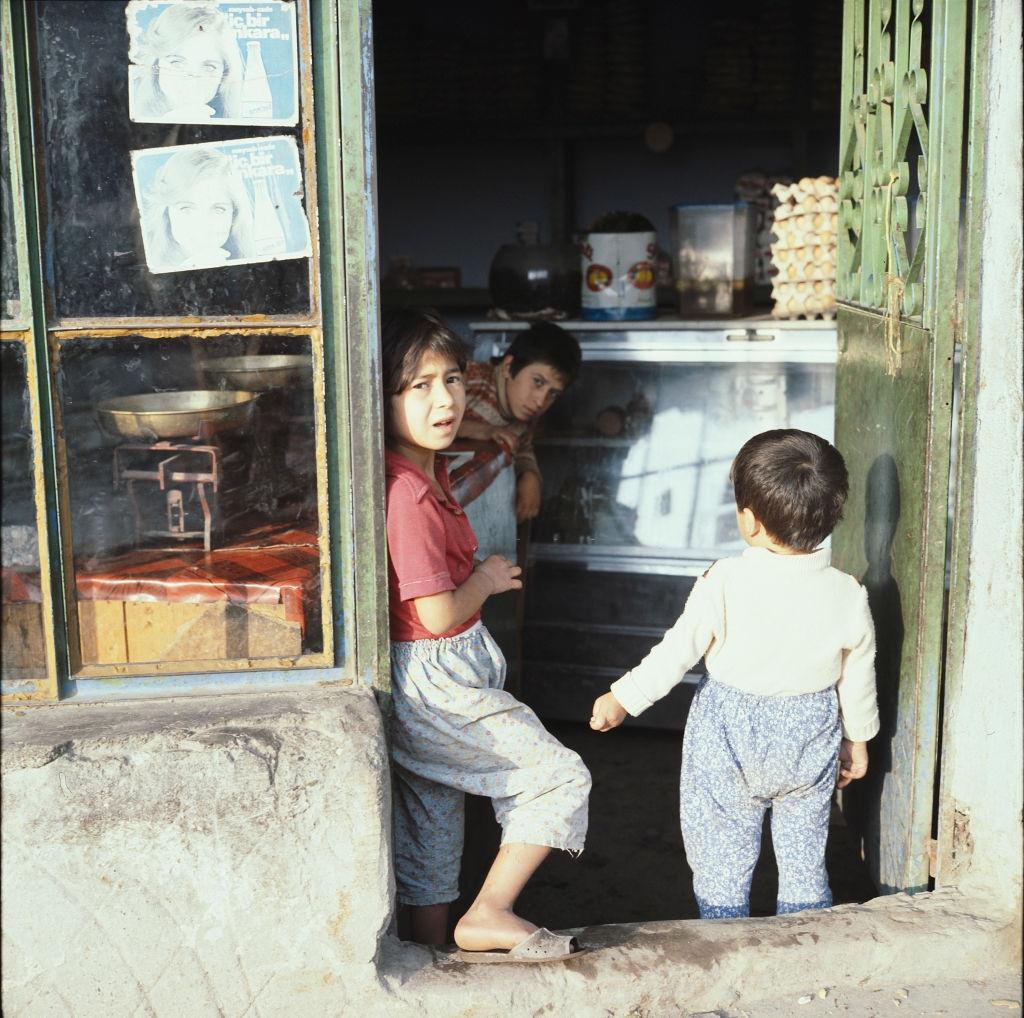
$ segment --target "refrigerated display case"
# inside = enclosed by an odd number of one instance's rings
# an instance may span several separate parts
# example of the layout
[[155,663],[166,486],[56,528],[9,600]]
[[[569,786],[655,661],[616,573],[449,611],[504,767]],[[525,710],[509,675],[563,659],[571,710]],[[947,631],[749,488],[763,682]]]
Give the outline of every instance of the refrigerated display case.
[[[744,321],[561,322],[580,342],[584,361],[578,378],[541,421],[535,442],[543,477],[543,508],[532,526],[525,587],[522,696],[544,719],[586,721],[595,696],[645,655],[678,617],[695,580],[717,559],[742,552],[729,473],[731,461],[744,441],[765,429],[795,427],[833,438],[836,332],[830,321]],[[676,691],[636,721],[644,726],[680,728],[700,671],[699,666]],[[478,323],[473,325],[476,359],[499,356],[525,323]]]

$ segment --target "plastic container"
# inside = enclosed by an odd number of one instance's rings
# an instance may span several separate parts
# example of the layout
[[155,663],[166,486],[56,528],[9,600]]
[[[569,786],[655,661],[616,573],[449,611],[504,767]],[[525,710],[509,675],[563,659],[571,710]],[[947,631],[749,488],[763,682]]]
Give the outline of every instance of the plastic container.
[[654,318],[657,310],[656,275],[657,235],[651,222],[638,213],[612,212],[598,218],[584,238],[581,247],[582,288],[581,292],[582,316],[584,320],[638,320]]
[[672,207],[672,250],[680,314],[684,316],[703,315],[733,315],[749,313],[753,302],[755,237],[756,220],[753,209],[745,202],[726,204],[680,204]]

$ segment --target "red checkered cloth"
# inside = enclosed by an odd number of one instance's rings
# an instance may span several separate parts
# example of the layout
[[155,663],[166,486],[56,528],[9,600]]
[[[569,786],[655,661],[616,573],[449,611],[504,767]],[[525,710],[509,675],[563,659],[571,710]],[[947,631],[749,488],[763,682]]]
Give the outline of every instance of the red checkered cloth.
[[2,603],[6,604],[15,603],[42,603],[40,574],[38,570],[31,571],[21,570],[6,566],[2,571]]
[[297,529],[279,531],[266,528],[261,532],[250,534],[244,542],[210,551],[184,549],[175,551],[138,549],[107,562],[101,572],[76,571],[76,589],[79,600],[159,601],[200,603],[223,601],[239,604],[284,604],[286,619],[300,624],[305,634],[305,601],[320,597],[320,551],[315,533]]
[[480,496],[504,468],[512,464],[513,460],[506,450],[494,443],[462,439],[453,443],[446,451],[455,452],[473,452],[473,458],[451,471],[450,476],[453,494],[463,508]]

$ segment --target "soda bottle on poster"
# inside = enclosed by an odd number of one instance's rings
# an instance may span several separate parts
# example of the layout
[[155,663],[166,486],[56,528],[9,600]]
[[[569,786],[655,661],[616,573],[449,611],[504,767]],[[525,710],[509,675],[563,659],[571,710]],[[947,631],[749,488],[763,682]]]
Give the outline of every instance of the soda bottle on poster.
[[244,117],[268,119],[273,117],[273,98],[262,55],[260,41],[248,41],[246,49],[245,69],[241,89],[242,112]]
[[260,178],[255,181],[254,208],[254,240],[257,252],[261,255],[277,255],[285,252],[287,248],[286,236],[274,201],[271,196],[267,178]]

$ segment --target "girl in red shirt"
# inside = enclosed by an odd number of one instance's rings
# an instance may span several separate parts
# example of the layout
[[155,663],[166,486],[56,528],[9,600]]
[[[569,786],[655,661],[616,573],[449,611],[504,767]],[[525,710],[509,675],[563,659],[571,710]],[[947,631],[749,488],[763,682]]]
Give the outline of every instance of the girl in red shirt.
[[586,834],[590,776],[580,757],[550,736],[532,711],[503,690],[506,661],[480,619],[480,609],[487,597],[522,587],[519,567],[498,554],[476,563],[477,542],[466,516],[452,495],[444,458],[435,455],[454,441],[465,407],[465,351],[458,337],[433,313],[405,310],[387,319],[383,331],[383,373],[386,422],[386,476],[393,711],[391,724],[394,794],[395,862],[399,904],[408,907],[413,940],[437,946],[445,942],[450,901],[457,899],[466,792],[490,797],[502,832],[502,844],[479,894],[454,930],[461,957],[468,961],[544,961],[566,958],[580,951],[574,937],[557,936],[516,915],[513,908],[521,889],[552,848],[581,852]]

